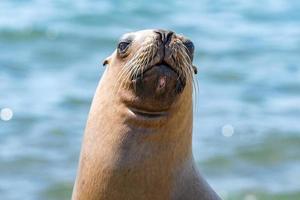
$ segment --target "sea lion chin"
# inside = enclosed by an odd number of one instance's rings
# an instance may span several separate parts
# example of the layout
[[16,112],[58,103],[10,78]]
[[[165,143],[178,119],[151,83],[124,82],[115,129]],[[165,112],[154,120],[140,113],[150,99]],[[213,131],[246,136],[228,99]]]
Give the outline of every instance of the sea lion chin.
[[132,83],[132,87],[134,90],[136,97],[142,101],[144,105],[147,104],[151,104],[150,106],[153,108],[159,108],[162,110],[167,110],[168,107],[170,107],[182,90],[184,84],[178,77],[177,73],[169,67],[165,65],[157,65],[152,67],[148,70],[142,75],[134,79]]
[[126,34],[121,38],[114,53],[103,62],[107,66],[95,93],[87,122],[83,140],[77,176],[72,195],[72,200],[118,200],[122,199],[135,200],[190,200],[194,199],[209,200],[221,200],[218,196],[197,171],[192,152],[193,104],[192,100],[193,90],[193,75],[197,71],[193,64],[194,45],[190,40],[183,36],[167,30],[144,30]]

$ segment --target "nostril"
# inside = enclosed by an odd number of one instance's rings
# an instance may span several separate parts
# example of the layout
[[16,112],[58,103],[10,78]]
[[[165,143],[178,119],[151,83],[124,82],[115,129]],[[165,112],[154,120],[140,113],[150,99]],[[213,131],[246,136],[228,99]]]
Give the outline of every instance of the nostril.
[[166,33],[166,35],[165,39],[164,44],[166,44],[171,40],[172,36],[174,33],[175,32],[170,31]]
[[156,33],[160,36],[161,41],[165,40],[164,39],[164,34],[162,32],[158,31],[153,31]]
[[155,33],[159,34],[162,42],[164,45],[168,43],[171,39],[173,34],[174,34],[174,32],[166,30],[164,30],[158,29],[160,30],[156,30]]

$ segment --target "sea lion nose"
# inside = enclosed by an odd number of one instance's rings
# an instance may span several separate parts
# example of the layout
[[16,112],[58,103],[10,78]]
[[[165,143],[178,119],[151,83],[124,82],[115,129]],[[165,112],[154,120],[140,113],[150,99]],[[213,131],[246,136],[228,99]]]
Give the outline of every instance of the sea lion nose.
[[159,30],[155,30],[155,33],[159,34],[161,38],[162,42],[164,45],[168,43],[171,39],[173,34],[174,34],[174,32],[169,30],[157,29]]

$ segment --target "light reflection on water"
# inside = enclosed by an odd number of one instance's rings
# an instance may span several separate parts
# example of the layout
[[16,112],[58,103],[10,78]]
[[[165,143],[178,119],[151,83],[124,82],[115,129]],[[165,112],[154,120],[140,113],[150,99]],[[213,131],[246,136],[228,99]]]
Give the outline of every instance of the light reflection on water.
[[[200,169],[216,189],[227,199],[299,199],[300,195],[299,173],[300,151],[300,65],[300,3],[296,1],[271,0],[253,1],[221,0],[215,3],[207,0],[187,2],[183,1],[132,2],[124,1],[86,1],[76,0],[71,3],[60,0],[32,1],[28,0],[18,1],[3,0],[0,5],[0,109],[9,108],[13,111],[13,118],[9,121],[0,121],[0,199],[19,199],[25,196],[29,199],[69,199],[76,169],[82,134],[90,104],[97,83],[104,70],[101,66],[101,61],[113,51],[119,36],[125,32],[147,28],[159,27],[171,29],[188,36],[194,41],[196,48],[195,63],[199,68],[198,80],[200,89],[197,99],[197,110],[194,116],[194,153]],[[232,137],[224,137],[224,127],[227,132]]]

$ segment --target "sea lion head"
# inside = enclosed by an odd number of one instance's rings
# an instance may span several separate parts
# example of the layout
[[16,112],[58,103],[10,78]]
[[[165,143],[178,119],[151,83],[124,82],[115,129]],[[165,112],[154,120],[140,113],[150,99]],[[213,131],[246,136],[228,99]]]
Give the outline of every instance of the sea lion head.
[[168,111],[184,92],[186,90],[192,92],[193,74],[197,72],[192,63],[194,51],[194,46],[191,40],[172,31],[158,29],[154,30],[145,30],[124,34],[121,38],[114,53],[104,61],[104,65],[108,65],[109,70],[113,72],[113,81],[115,85],[112,89],[116,94],[121,96],[123,102],[136,113],[151,116],[159,115]]

